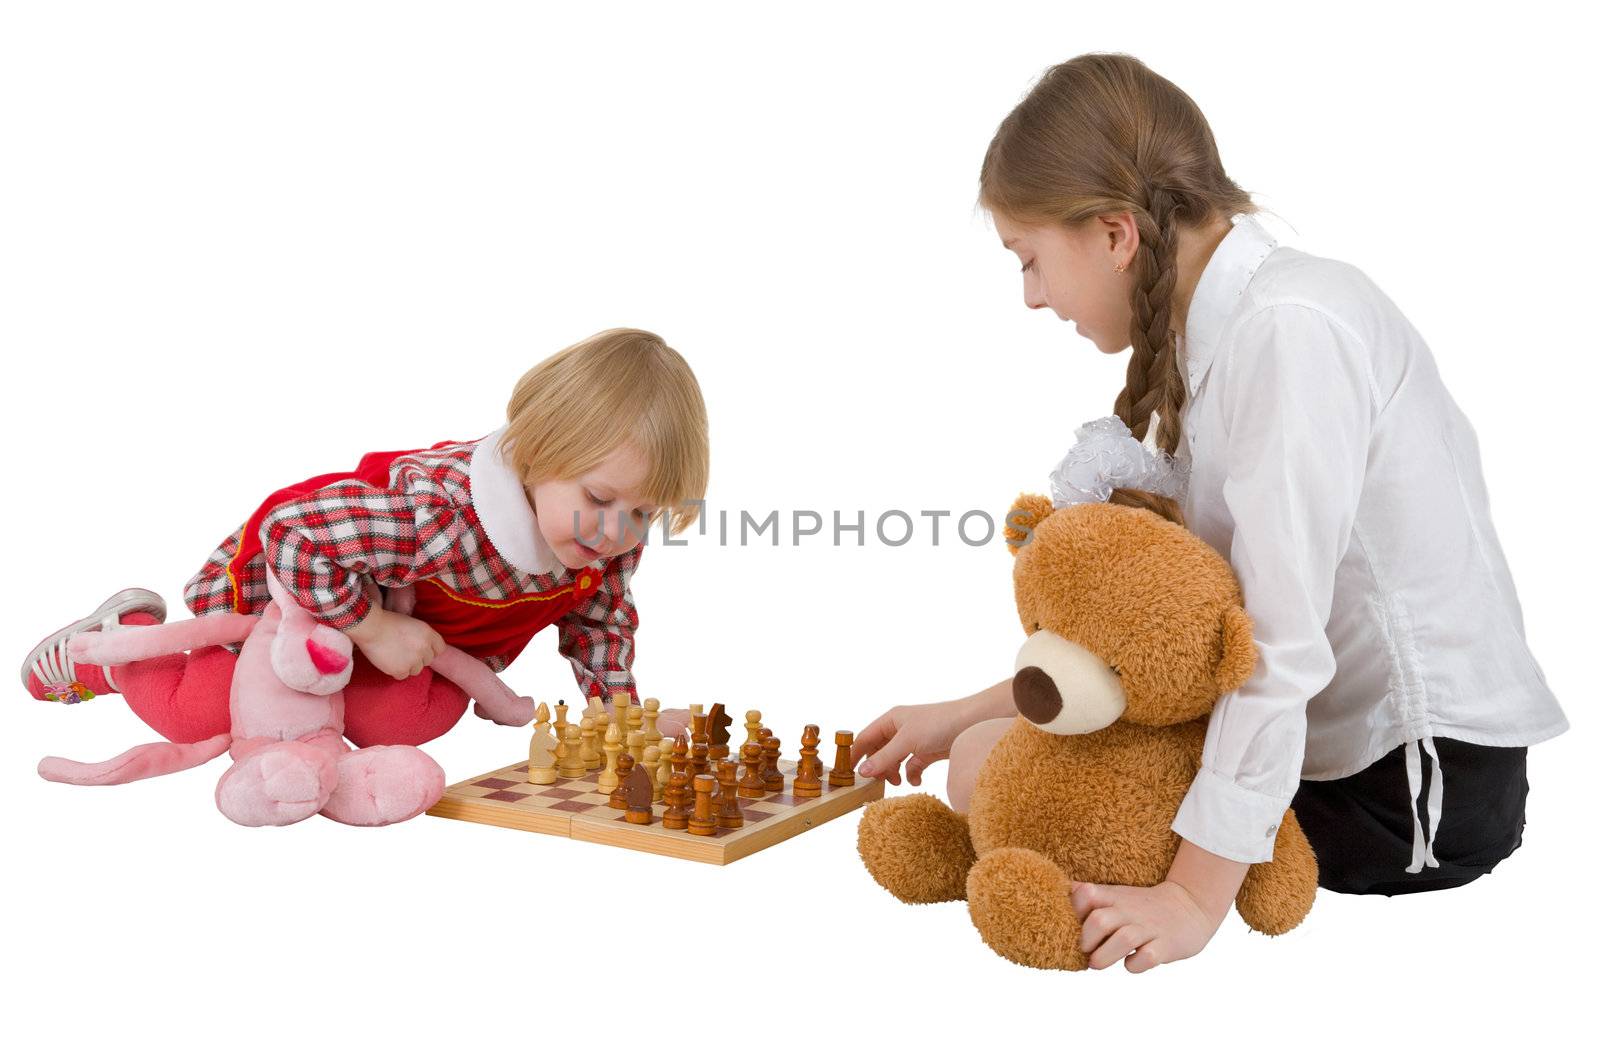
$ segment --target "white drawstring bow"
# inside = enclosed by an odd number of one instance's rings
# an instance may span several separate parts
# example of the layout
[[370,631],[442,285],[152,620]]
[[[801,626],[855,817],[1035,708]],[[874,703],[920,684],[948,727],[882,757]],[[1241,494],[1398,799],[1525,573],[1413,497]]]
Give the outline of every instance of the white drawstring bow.
[[1091,420],[1075,430],[1076,442],[1050,475],[1053,506],[1059,508],[1073,504],[1108,501],[1114,488],[1134,488],[1180,500],[1188,482],[1189,462],[1177,460],[1165,452],[1152,452],[1135,438],[1121,418],[1114,415]]

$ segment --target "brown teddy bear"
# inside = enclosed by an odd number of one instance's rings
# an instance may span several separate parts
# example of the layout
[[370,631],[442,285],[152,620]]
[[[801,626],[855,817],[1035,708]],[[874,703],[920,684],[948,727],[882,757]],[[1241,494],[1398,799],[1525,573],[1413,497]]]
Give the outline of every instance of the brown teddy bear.
[[[1013,688],[1019,715],[980,769],[965,816],[925,792],[880,800],[867,806],[858,828],[858,850],[875,880],[909,904],[967,899],[971,919],[990,948],[1021,965],[1082,971],[1081,926],[1068,899],[1073,881],[1149,886],[1163,881],[1181,841],[1169,827],[1199,768],[1208,715],[1219,697],[1240,687],[1255,667],[1252,631],[1236,578],[1223,558],[1178,522],[1126,504],[1092,502],[1055,509],[1047,497],[1023,494],[1008,517],[1017,610],[1028,637],[1018,656]],[[1251,865],[1235,903],[1247,925],[1266,934],[1285,933],[1306,917],[1317,889],[1317,866],[1309,845],[1290,809],[1276,834],[1273,861]]]

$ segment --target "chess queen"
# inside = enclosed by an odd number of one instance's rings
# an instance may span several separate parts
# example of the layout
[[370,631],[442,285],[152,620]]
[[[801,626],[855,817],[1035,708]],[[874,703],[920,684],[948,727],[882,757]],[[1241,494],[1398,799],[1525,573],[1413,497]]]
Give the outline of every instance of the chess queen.
[[[356,664],[346,692],[345,735],[358,745],[419,744],[445,733],[464,714],[468,697],[427,665],[448,643],[500,672],[545,628],[557,629],[559,652],[572,666],[581,696],[639,701],[631,663],[638,616],[630,588],[649,526],[664,516],[672,534],[692,524],[706,487],[709,463],[707,418],[699,386],[684,358],[653,333],[613,328],[568,347],[533,367],[516,383],[503,427],[475,441],[441,441],[423,449],[369,452],[349,471],[325,473],[274,491],[217,547],[184,589],[185,602],[195,616],[229,612],[260,615],[268,604],[267,569],[317,621],[348,633],[356,647]],[[126,589],[105,600],[92,614],[53,632],[22,663],[23,684],[35,698],[75,703],[99,693],[119,692],[137,715],[172,742],[198,741],[228,731],[228,695],[238,645],[211,647],[110,668],[73,663],[66,650],[73,634],[157,624],[166,618],[163,598],[145,589]],[[659,728],[672,734],[687,724],[686,712],[663,710]]]

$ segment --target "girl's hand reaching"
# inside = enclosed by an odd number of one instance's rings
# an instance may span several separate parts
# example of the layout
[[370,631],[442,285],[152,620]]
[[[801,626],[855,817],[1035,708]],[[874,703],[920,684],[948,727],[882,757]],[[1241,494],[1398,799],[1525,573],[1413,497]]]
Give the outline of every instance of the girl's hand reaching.
[[901,781],[901,762],[905,761],[905,776],[912,786],[920,785],[922,772],[930,765],[948,757],[955,739],[972,721],[971,713],[959,700],[926,704],[896,706],[876,719],[856,735],[854,753],[859,758],[865,757],[856,769],[863,777],[884,778],[898,786]]
[[687,737],[692,721],[689,709],[661,709],[655,725],[663,736],[663,745],[669,745],[680,736]]

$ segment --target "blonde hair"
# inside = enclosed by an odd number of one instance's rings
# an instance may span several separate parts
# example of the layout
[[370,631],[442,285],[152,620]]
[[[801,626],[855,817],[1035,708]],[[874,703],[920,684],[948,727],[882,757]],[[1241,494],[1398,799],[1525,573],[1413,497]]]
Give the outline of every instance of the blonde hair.
[[519,379],[507,407],[507,429],[502,441],[504,457],[527,485],[550,479],[571,479],[591,469],[622,445],[631,441],[647,459],[649,471],[641,494],[661,511],[671,509],[673,534],[681,531],[697,518],[699,506],[690,503],[705,497],[709,471],[708,418],[699,385],[685,359],[654,333],[633,328],[614,328],[600,332],[558,352],[533,367]]
[[[1187,389],[1179,364],[1171,316],[1179,226],[1202,227],[1217,218],[1263,210],[1225,173],[1210,127],[1194,100],[1130,54],[1088,53],[1051,67],[1001,123],[988,147],[980,173],[980,206],[1023,222],[1075,226],[1102,215],[1131,213],[1141,241],[1131,269],[1131,359],[1114,410],[1138,440],[1145,440],[1152,411],[1160,416],[1156,444],[1170,454],[1178,448]],[[1181,522],[1181,515],[1168,498],[1118,488],[1111,500],[1152,510]]]

